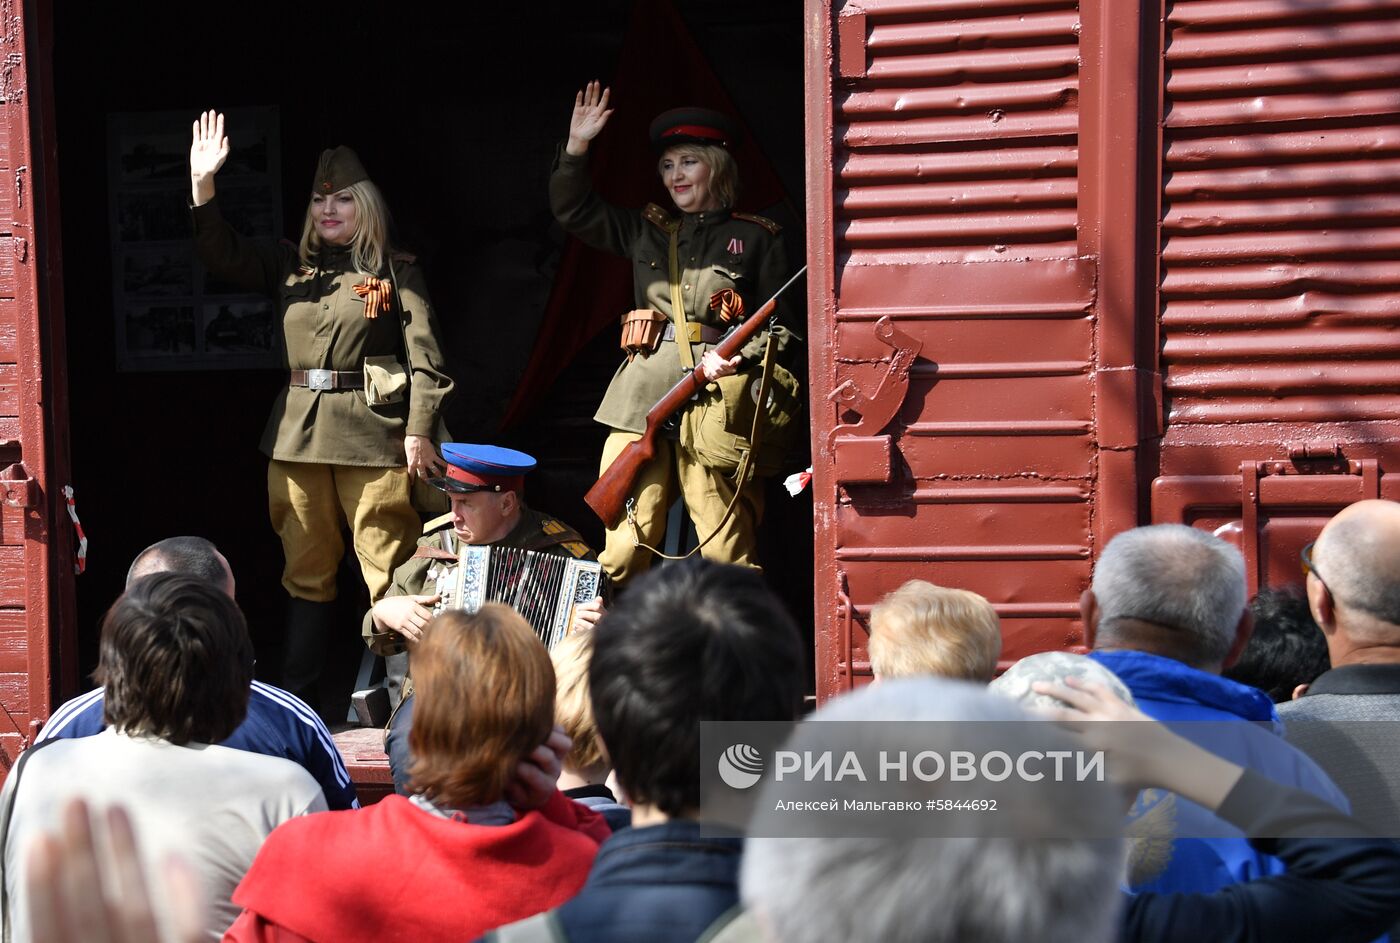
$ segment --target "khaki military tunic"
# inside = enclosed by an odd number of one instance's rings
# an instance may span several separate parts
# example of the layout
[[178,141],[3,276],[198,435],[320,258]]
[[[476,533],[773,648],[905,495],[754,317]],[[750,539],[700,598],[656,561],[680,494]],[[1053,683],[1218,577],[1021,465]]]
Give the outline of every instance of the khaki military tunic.
[[[520,520],[512,531],[492,545],[530,550],[579,559],[594,560],[596,556],[578,533],[558,519],[525,507]],[[445,562],[425,555],[411,557],[397,568],[386,596],[417,595],[434,592],[428,581],[429,570],[443,566]],[[447,514],[428,522],[417,544],[420,548],[455,553],[459,550],[452,524],[452,514]],[[370,613],[366,613],[362,627],[362,634],[367,645],[375,654],[388,656],[407,651],[402,639],[397,633],[378,630]]]
[[[725,288],[733,289],[742,297],[747,315],[753,313],[781,287],[788,273],[778,225],[762,218],[723,210],[674,216],[653,203],[640,212],[611,206],[593,191],[586,157],[571,156],[561,149],[550,179],[551,208],[563,228],[591,246],[632,259],[634,279],[634,307],[651,309],[672,316],[668,253],[671,226],[679,225],[678,258],[686,320],[724,331],[728,326],[708,304],[713,293]],[[594,418],[613,429],[636,433],[644,432],[646,412],[682,377],[681,361],[674,342],[665,341],[655,353],[621,363]],[[743,348],[741,370],[760,361],[768,334],[762,331]],[[793,344],[792,334],[785,326],[770,323],[779,356]],[[692,344],[695,363],[714,344]],[[782,301],[774,318],[782,315]]]
[[278,394],[261,439],[261,451],[281,461],[372,467],[404,466],[404,435],[435,436],[442,407],[454,384],[445,372],[441,341],[421,268],[411,260],[397,258],[379,277],[392,277],[396,287],[393,308],[375,318],[365,318],[365,302],[352,290],[366,278],[353,270],[348,247],[330,247],[321,253],[314,268],[303,267],[295,249],[287,245],[267,245],[240,236],[223,218],[215,200],[193,208],[197,254],[212,274],[243,288],[265,294],[279,302],[287,368],[362,372],[364,357],[382,355],[406,356],[411,378],[410,395],[401,403],[370,407],[362,390],[316,391],[301,387],[286,387]]

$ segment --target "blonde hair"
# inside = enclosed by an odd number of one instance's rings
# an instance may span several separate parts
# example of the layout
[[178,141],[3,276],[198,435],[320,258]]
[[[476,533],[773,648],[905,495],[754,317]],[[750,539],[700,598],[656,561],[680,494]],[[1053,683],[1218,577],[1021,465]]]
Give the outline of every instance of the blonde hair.
[[709,187],[721,208],[729,209],[734,206],[739,188],[739,178],[737,164],[729,151],[717,145],[686,143],[669,146],[658,159],[657,173],[663,173],[662,164],[668,155],[696,157],[710,169]]
[[931,675],[985,682],[993,678],[1002,644],[998,615],[985,598],[971,591],[942,587],[920,580],[910,580],[871,609],[869,651],[872,670],[877,677],[886,678]]
[[[350,243],[352,265],[357,271],[364,274],[378,275],[382,270],[389,251],[388,236],[390,214],[382,193],[372,181],[365,179],[343,189],[355,200],[357,226]],[[298,255],[303,265],[310,267],[323,246],[313,223],[312,212],[313,201],[308,201]]]
[[564,762],[567,769],[577,773],[586,773],[600,770],[609,764],[593,713],[588,678],[588,672],[594,645],[593,630],[587,626],[573,631],[555,645],[550,654],[556,677],[555,723],[563,728],[574,744]]

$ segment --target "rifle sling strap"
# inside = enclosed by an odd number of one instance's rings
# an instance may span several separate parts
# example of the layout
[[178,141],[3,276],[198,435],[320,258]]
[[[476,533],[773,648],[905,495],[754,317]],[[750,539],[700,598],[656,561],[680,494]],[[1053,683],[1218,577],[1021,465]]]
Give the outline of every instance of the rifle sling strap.
[[765,347],[757,396],[757,401],[749,437],[749,447],[744,454],[736,474],[734,493],[727,505],[724,514],[711,533],[700,540],[694,548],[682,555],[669,555],[645,543],[642,539],[630,501],[626,511],[626,519],[634,543],[638,548],[647,550],[658,557],[669,560],[684,560],[694,555],[710,542],[724,527],[732,515],[744,488],[751,476],[755,456],[761,444],[763,432],[767,398],[774,365],[774,337],[770,331]]
[[674,329],[675,339],[681,366],[688,371],[695,368],[695,359],[686,328],[686,319],[680,275],[678,244],[680,221],[676,220],[669,225],[668,261],[671,302],[671,318]]

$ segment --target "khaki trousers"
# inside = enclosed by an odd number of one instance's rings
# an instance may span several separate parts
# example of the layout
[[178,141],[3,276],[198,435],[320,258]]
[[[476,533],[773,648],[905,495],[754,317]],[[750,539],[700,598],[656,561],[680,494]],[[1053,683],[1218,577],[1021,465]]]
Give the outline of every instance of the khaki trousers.
[[[728,476],[705,467],[677,441],[657,437],[655,458],[643,468],[631,492],[639,540],[660,550],[665,534],[668,512],[679,488],[698,536],[702,541],[716,529],[734,492],[734,483]],[[763,485],[751,479],[723,527],[699,552],[709,560],[758,568],[755,533],[763,511]],[[598,558],[614,583],[620,586],[651,566],[655,555],[636,546],[633,531],[625,515],[616,526],[607,530],[604,549]],[[605,441],[599,470],[605,470],[627,445],[641,438],[639,434],[613,430]]]
[[345,549],[341,526],[348,521],[364,579],[373,602],[381,598],[390,586],[394,569],[411,555],[422,530],[421,520],[411,503],[411,479],[406,467],[376,468],[270,460],[268,470],[269,512],[273,528],[281,539],[286,561],[282,582],[290,596],[315,602],[328,602],[336,597],[336,573]]

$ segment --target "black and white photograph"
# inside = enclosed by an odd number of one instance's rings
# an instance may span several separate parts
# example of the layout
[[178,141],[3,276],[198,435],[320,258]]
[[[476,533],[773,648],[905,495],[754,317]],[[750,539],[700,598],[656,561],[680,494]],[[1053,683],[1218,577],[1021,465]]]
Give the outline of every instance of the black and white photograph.
[[121,271],[123,293],[129,296],[152,296],[191,295],[194,291],[194,263],[192,253],[188,248],[175,247],[171,248],[132,250],[123,253]]
[[[133,371],[266,369],[278,366],[281,360],[272,304],[241,286],[214,278],[196,261],[191,244],[188,136],[170,129],[188,127],[184,112],[114,112],[108,123],[108,190],[118,370]],[[271,243],[282,235],[279,112],[275,106],[231,109],[226,117],[234,140],[224,169],[227,185],[220,190],[220,206],[225,217],[239,233]]]
[[275,349],[274,306],[270,300],[259,299],[247,301],[230,301],[202,306],[204,347],[206,351],[248,354],[266,353]]
[[160,358],[192,354],[197,352],[194,310],[192,306],[173,304],[137,305],[128,306],[124,313],[126,347],[129,357]]

